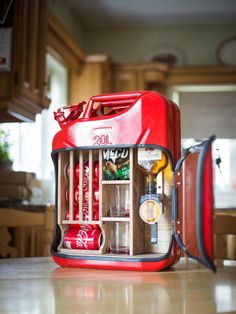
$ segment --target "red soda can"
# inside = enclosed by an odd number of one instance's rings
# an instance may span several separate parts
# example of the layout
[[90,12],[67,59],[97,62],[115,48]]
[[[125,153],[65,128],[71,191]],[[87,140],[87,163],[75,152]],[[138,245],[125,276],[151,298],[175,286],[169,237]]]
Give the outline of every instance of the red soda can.
[[94,221],[98,221],[99,219],[99,206],[97,205],[93,205],[93,219]]
[[93,190],[93,194],[94,204],[98,205],[99,201],[99,186],[98,185],[94,185]]
[[76,174],[74,174],[77,181],[79,181],[80,169],[80,164],[81,163],[77,162],[75,164],[75,171],[74,169],[75,173]]
[[99,163],[100,162],[96,161],[94,163],[94,176],[97,178],[99,178]]
[[76,204],[79,204],[79,194],[80,190],[79,192],[79,186],[76,186],[74,190],[74,200]]
[[[99,201],[99,186],[97,185],[96,184],[93,188],[93,204],[98,205]],[[89,191],[87,188],[84,192],[84,201],[87,202],[88,202],[89,198]]]
[[[98,221],[99,219],[99,210],[98,206],[94,206],[93,209],[93,219],[94,221]],[[88,221],[89,219],[88,210],[87,208],[85,212],[83,209],[83,219],[84,221]],[[74,219],[75,220],[79,220],[79,212],[78,207],[75,212]],[[67,220],[69,220],[68,218]]]
[[[76,201],[79,196],[79,186],[74,186],[74,197]],[[69,187],[67,187],[65,191],[65,198],[68,203],[69,201]]]
[[84,165],[84,177],[87,177],[88,179],[89,175],[89,162],[85,162]]
[[83,216],[83,220],[88,221],[89,219],[89,207],[88,209],[89,206],[87,202],[84,202],[83,204],[83,208],[82,212]]
[[[76,162],[74,166],[74,180],[75,184],[78,184],[79,180],[80,166],[79,162]],[[68,162],[67,165],[65,167],[65,176],[68,181],[69,181],[70,175],[70,167]]]
[[77,205],[74,204],[73,213],[73,217],[70,217],[69,208],[66,212],[65,219],[68,220],[73,220],[77,219],[75,218],[76,216],[78,221],[78,214],[79,210]]
[[77,249],[94,250],[98,250],[100,247],[102,238],[102,234],[101,229],[74,228],[70,228],[65,232],[64,237],[64,247],[70,249]]

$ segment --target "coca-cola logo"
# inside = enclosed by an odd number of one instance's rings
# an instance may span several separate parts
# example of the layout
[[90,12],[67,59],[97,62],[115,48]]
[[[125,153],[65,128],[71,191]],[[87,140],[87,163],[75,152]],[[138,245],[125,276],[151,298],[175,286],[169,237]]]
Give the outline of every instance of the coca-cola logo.
[[77,234],[76,243],[77,247],[81,248],[88,249],[88,235],[86,230],[80,229],[82,230],[79,230]]

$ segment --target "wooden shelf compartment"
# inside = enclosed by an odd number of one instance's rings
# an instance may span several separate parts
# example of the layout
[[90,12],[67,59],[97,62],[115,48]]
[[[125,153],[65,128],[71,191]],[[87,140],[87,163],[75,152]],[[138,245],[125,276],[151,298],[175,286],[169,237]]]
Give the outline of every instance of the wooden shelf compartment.
[[130,222],[131,218],[130,220],[130,217],[103,217],[100,219],[104,222]]
[[105,185],[129,185],[131,183],[130,180],[102,180],[102,184]]
[[65,254],[72,255],[98,255],[102,254],[102,250],[101,249],[97,250],[92,250],[74,249],[58,248],[58,251]]
[[[130,148],[129,156],[130,160],[130,173],[129,180],[104,180],[103,175],[103,158],[102,149],[96,150],[83,150],[62,152],[58,159],[58,187],[61,187],[58,192],[58,208],[60,212],[58,215],[58,223],[64,233],[68,225],[87,224],[99,225],[101,227],[103,236],[103,242],[99,250],[74,250],[64,249],[62,242],[58,248],[60,252],[66,252],[73,255],[80,254],[89,255],[99,251],[99,254],[109,254],[111,229],[115,223],[127,223],[129,230],[129,256],[136,256],[144,254],[165,254],[171,239],[171,194],[170,163],[158,178],[159,184],[163,186],[163,192],[168,200],[164,206],[164,212],[162,220],[158,224],[158,230],[165,234],[165,252],[161,248],[162,244],[152,245],[150,240],[151,230],[150,226],[144,223],[139,216],[140,196],[145,194],[145,173],[141,171],[136,162],[137,149]],[[79,186],[83,187],[84,182],[84,162],[89,163],[89,169],[90,173],[89,178],[89,220],[83,220],[82,214],[83,202],[83,188],[79,190],[79,219],[65,219],[66,210],[69,206],[70,217],[73,217],[74,203],[73,205],[74,195],[74,176],[65,177],[65,165],[69,163],[69,172],[74,174],[75,168],[75,163],[80,161],[79,178]],[[116,186],[128,191],[129,207],[129,217],[115,217],[109,216],[110,196],[110,189],[116,189]],[[94,221],[92,216],[93,202],[93,172],[94,160],[98,160],[99,164],[99,220]],[[69,184],[69,204],[64,200],[65,190]],[[128,256],[121,254],[121,257]]]
[[64,220],[63,219],[62,224],[68,225],[69,224],[92,224],[101,225],[101,222],[99,221],[94,221],[78,220]]
[[68,180],[66,176],[66,170],[69,160],[69,152],[66,151],[58,153],[58,171],[57,182],[58,186],[57,203],[58,206],[57,211],[58,209],[57,216],[57,223],[60,225],[63,218],[65,217],[66,213],[67,204],[66,197],[66,191],[68,187]]

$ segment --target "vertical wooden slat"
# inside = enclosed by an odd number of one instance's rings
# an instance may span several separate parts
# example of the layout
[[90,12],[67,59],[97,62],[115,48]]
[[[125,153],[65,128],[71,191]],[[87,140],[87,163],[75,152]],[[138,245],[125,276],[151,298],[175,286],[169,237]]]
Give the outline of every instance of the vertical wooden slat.
[[26,245],[27,241],[26,232],[26,228],[23,226],[18,229],[20,229],[21,239],[19,251],[19,256],[17,257],[22,257],[26,256]]
[[63,175],[62,162],[62,153],[59,153],[58,156],[58,188],[57,186],[58,191],[57,208],[58,206],[57,211],[58,211],[57,215],[58,219],[57,223],[60,224],[61,222],[62,216],[61,218],[62,210],[62,196],[63,198],[61,186],[62,186],[62,179]]
[[80,150],[79,153],[79,168],[80,166],[79,173],[79,220],[82,220],[83,208],[83,183],[84,169],[83,150]]
[[58,188],[57,206],[58,218],[58,224],[61,224],[62,221],[65,217],[65,212],[68,207],[66,203],[66,189],[68,185],[68,183],[65,176],[66,175],[64,171],[65,171],[66,164],[68,163],[68,153],[66,152],[61,152],[59,153],[58,154],[58,176],[57,181],[58,185],[57,190]]
[[54,218],[54,210],[53,206],[47,206],[45,212],[44,233],[42,239],[42,249],[40,257],[41,256],[49,256],[50,254],[50,249],[52,238]]
[[69,179],[69,214],[70,220],[73,220],[74,218],[74,151],[70,151],[69,156],[69,174],[70,172]]
[[93,151],[91,150],[89,150],[89,220],[92,221],[93,219]]
[[134,167],[133,158],[133,150],[134,149],[130,148],[129,156],[130,162],[130,183],[129,188],[130,206],[130,226],[129,230],[130,236],[130,253],[128,254],[133,255],[134,253],[134,236],[133,238],[134,230],[134,221],[133,204],[134,200],[133,199],[133,188],[134,184],[133,171],[133,165]]
[[36,232],[35,249],[35,256],[43,256],[43,246],[44,238],[43,240],[44,236],[44,230],[40,228],[37,228],[36,226]]
[[36,245],[35,236],[36,236],[35,227],[31,227],[30,229],[29,227],[30,238],[30,242],[29,255],[30,257],[34,257],[35,255],[35,243]]
[[101,221],[103,214],[103,187],[102,183],[103,175],[103,171],[102,160],[103,162],[102,155],[102,151],[100,148],[99,153],[99,220]]

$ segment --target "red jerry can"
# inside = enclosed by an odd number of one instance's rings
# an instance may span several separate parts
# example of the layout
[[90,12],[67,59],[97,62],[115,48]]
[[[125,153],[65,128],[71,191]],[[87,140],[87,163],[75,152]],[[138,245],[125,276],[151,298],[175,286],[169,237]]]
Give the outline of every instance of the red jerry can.
[[146,91],[136,92],[117,93],[93,96],[86,105],[85,101],[78,105],[59,109],[54,115],[62,129],[54,136],[52,147],[52,157],[55,167],[56,181],[55,230],[51,248],[51,252],[55,262],[64,267],[153,271],[160,271],[177,263],[182,251],[215,272],[213,249],[213,202],[212,179],[212,161],[211,148],[214,136],[195,146],[191,147],[181,156],[180,127],[180,112],[178,106],[159,93]]

